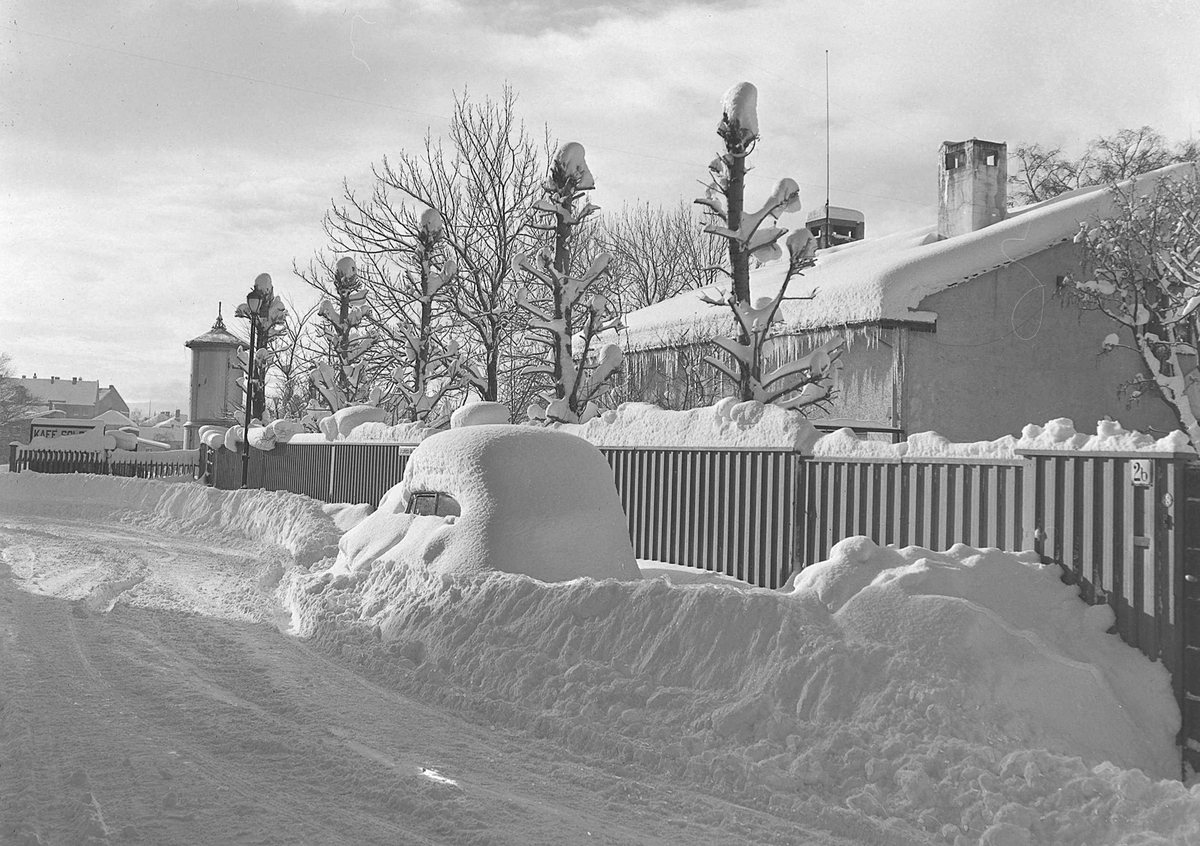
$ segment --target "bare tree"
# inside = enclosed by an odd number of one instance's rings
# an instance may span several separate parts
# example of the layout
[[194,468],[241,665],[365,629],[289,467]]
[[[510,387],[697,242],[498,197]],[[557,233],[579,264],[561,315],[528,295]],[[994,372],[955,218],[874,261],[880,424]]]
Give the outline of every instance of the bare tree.
[[36,399],[12,373],[10,353],[0,353],[0,426],[19,421],[31,416],[38,404]]
[[1200,141],[1193,139],[1178,143],[1173,150],[1162,135],[1148,125],[1136,129],[1123,129],[1111,135],[1096,137],[1090,141],[1082,156],[1077,159],[1070,158],[1058,147],[1047,149],[1036,143],[1017,145],[1012,154],[1017,163],[1009,178],[1009,198],[1012,205],[1040,202],[1071,190],[1090,185],[1116,183],[1176,162],[1196,161],[1200,154]]
[[607,252],[611,257],[607,293],[619,312],[625,313],[668,299],[685,290],[702,288],[720,281],[727,254],[724,245],[703,233],[703,224],[695,215],[690,204],[680,202],[675,208],[653,207],[647,203],[623,207],[619,213],[598,215],[592,233],[581,233],[581,242],[589,236],[596,244],[594,252]]
[[1163,136],[1147,125],[1137,129],[1123,129],[1112,135],[1098,137],[1090,143],[1086,155],[1086,175],[1088,184],[1109,184],[1123,181],[1137,175],[1161,168],[1172,162],[1174,158]]
[[308,406],[314,398],[314,389],[309,376],[315,361],[314,341],[309,333],[317,306],[310,307],[304,314],[297,313],[293,304],[285,299],[288,312],[284,322],[269,340],[267,365],[268,395],[267,403],[273,418],[299,420],[305,415]]
[[530,226],[530,215],[549,147],[540,151],[516,112],[516,94],[506,85],[499,100],[472,101],[465,92],[455,100],[446,144],[428,134],[419,153],[403,152],[373,168],[374,186],[369,198],[361,197],[345,186],[342,205],[336,205],[326,218],[326,228],[338,250],[379,258],[406,252],[419,228],[418,218],[426,208],[437,210],[445,224],[444,242],[457,261],[458,277],[449,294],[464,331],[463,346],[477,364],[477,388],[485,400],[500,401],[506,353],[522,323],[513,316],[514,291],[513,257],[530,250],[537,236]]
[[1068,159],[1060,148],[1045,149],[1039,143],[1017,145],[1012,154],[1018,164],[1009,179],[1008,199],[1012,205],[1021,205],[1042,201],[1080,187],[1080,181],[1086,169],[1086,161],[1079,162]]

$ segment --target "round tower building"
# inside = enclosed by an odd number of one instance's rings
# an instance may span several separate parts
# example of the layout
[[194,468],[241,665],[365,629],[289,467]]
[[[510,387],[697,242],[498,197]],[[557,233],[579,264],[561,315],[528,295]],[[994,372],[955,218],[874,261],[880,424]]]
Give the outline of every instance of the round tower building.
[[237,363],[237,349],[245,343],[227,330],[219,313],[216,321],[210,331],[185,343],[192,352],[189,409],[185,448],[196,449],[199,443],[198,428],[207,425],[232,426],[237,424],[236,411],[241,402],[240,390],[237,384],[239,369]]

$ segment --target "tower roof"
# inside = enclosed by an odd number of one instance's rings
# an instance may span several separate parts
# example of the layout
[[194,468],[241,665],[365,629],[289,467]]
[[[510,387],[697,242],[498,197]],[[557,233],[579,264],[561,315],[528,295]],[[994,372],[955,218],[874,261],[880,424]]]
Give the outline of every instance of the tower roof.
[[219,312],[212,328],[207,332],[185,343],[186,347],[191,348],[207,346],[240,346],[245,342],[228,331]]

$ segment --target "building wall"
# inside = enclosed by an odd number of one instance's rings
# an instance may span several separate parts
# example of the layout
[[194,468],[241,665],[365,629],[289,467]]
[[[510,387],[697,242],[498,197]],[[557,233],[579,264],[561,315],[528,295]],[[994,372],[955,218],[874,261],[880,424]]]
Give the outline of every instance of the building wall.
[[[845,338],[848,345],[841,357],[842,366],[835,382],[835,395],[830,403],[806,412],[811,419],[826,418],[850,419],[893,426],[894,385],[898,364],[896,346],[902,339],[898,330],[869,327],[779,337],[771,346],[769,367],[804,356],[836,335]],[[615,402],[628,401],[650,402],[665,408],[684,409],[710,405],[722,397],[734,395],[734,386],[712,366],[703,361],[704,356],[719,353],[710,342],[671,349],[633,352],[626,355],[621,381],[612,398]]]
[[114,410],[126,415],[130,413],[129,407],[114,386],[109,385],[107,389],[101,389],[99,395],[95,408],[94,416],[98,416],[109,410]]
[[236,347],[225,347],[207,346],[193,350],[190,419],[196,421],[215,421],[235,418],[234,411],[240,401],[240,391],[236,382],[238,372],[235,367]]
[[1100,356],[1102,340],[1118,327],[1096,312],[1084,312],[1056,290],[1056,279],[1075,271],[1075,247],[1068,242],[926,298],[919,308],[938,314],[935,333],[910,332],[908,336],[906,374],[902,398],[903,424],[908,433],[933,430],[955,441],[970,441],[1019,434],[1024,425],[1061,417],[1071,418],[1080,431],[1092,432],[1097,421],[1109,415],[1128,428],[1165,432],[1176,427],[1171,410],[1157,397],[1147,397],[1127,407],[1126,399],[1118,395],[1118,386],[1139,371],[1139,360],[1131,351],[1117,350]]

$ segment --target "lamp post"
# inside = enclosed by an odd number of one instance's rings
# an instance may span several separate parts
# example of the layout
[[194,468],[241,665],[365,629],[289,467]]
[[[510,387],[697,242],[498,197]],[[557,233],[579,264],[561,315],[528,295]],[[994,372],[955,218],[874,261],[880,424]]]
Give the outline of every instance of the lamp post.
[[250,323],[249,340],[249,354],[247,364],[244,427],[242,443],[242,469],[241,488],[246,488],[248,483],[249,449],[248,435],[250,426],[256,382],[256,347],[260,340],[261,318],[270,305],[273,295],[270,275],[263,273],[256,278],[254,286],[247,295],[244,309],[239,307],[239,316],[247,317]]

